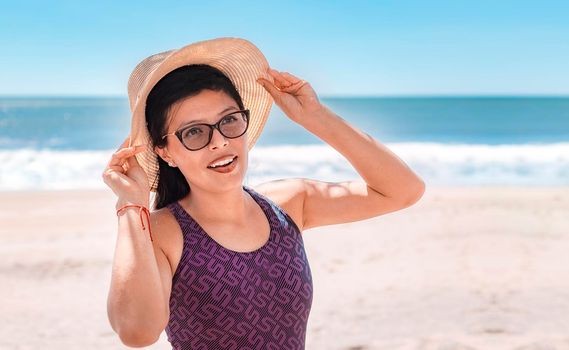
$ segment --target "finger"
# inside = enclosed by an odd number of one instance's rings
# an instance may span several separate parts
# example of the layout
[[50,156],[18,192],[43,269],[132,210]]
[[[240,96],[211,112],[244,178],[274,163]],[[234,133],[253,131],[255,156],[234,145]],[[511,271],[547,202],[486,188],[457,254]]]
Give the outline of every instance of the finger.
[[113,154],[113,157],[118,158],[126,158],[143,151],[146,149],[146,145],[140,145],[138,146],[134,146],[123,148]]
[[279,72],[271,68],[269,68],[269,72],[270,74],[274,79],[277,86],[284,87],[288,86],[292,84],[292,82],[290,82]]
[[124,177],[124,170],[122,167],[114,166],[112,167],[108,167],[104,170],[102,174],[103,178],[115,178],[118,176],[117,174],[123,175]]
[[289,81],[294,85],[301,84],[303,85],[306,84],[306,81],[302,80],[303,79],[298,78],[291,74],[286,72],[281,72],[282,75]]
[[109,165],[121,165],[125,163],[126,159],[136,153],[140,152],[141,150],[134,147],[128,147],[120,150],[114,153],[111,158],[108,164]]
[[300,81],[292,85],[282,89],[282,91],[284,91],[288,93],[291,93],[296,94],[303,86],[307,84],[307,82],[303,80],[304,81]]
[[272,83],[268,80],[263,78],[260,78],[256,81],[259,83],[274,97],[272,98],[277,98],[281,92],[279,88],[277,87]]
[[124,166],[113,165],[106,168],[105,171],[114,171],[125,174],[124,173],[126,172],[124,168]]
[[102,176],[105,183],[111,187],[112,189],[113,187],[109,184],[114,183],[112,184],[119,182],[122,186],[126,186],[130,185],[130,181],[128,177],[126,175],[116,171],[105,171]]
[[135,155],[132,156],[128,158],[127,159],[128,169],[139,168],[141,168],[140,164],[139,164],[137,159]]
[[297,84],[303,82],[303,80],[287,72],[280,72],[283,77],[288,81],[293,84]]
[[130,142],[130,134],[123,142],[119,147],[117,150],[117,151],[128,146]]
[[130,154],[133,150],[129,148],[124,148],[112,154],[111,159],[110,158],[108,165],[122,165],[126,160],[126,159]]
[[280,90],[281,91],[282,91],[293,94],[297,94],[300,89],[307,83],[305,80],[302,80],[286,72],[281,72],[277,74],[280,74],[287,83],[286,84],[276,88]]

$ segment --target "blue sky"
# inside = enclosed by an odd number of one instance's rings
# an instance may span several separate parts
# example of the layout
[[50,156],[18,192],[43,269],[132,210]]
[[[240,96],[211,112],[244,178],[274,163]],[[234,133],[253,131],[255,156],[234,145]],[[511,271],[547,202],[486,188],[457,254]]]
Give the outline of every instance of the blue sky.
[[126,82],[131,71],[140,60],[154,53],[183,46],[191,42],[222,36],[243,37],[253,42],[262,50],[273,68],[286,71],[308,80],[321,96],[354,95],[464,95],[569,94],[569,1],[456,0],[442,1],[379,0],[373,1],[111,1],[20,1],[3,2],[0,21],[0,95],[126,95]]

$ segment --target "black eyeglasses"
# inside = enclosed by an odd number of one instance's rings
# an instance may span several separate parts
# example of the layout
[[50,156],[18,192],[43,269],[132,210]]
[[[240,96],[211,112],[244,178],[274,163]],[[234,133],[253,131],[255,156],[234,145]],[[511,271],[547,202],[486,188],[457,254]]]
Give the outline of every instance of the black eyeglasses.
[[250,111],[247,109],[233,112],[223,117],[216,124],[209,124],[205,123],[195,124],[183,127],[172,133],[162,136],[162,139],[170,135],[176,135],[182,144],[190,151],[196,151],[205,147],[210,143],[213,133],[214,128],[218,130],[223,136],[231,139],[240,137],[247,131],[249,122]]

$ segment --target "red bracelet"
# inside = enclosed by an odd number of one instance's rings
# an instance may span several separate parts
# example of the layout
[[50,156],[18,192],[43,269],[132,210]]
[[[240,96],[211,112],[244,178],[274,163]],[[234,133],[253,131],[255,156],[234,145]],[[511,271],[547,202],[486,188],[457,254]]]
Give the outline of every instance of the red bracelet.
[[145,230],[145,227],[143,218],[142,214],[143,212],[146,214],[148,222],[148,226],[151,241],[153,241],[150,225],[150,214],[149,210],[145,207],[141,205],[125,205],[117,210],[117,216],[119,215],[120,211],[121,211],[126,208],[130,207],[134,207],[139,208],[139,213],[141,221],[142,229]]

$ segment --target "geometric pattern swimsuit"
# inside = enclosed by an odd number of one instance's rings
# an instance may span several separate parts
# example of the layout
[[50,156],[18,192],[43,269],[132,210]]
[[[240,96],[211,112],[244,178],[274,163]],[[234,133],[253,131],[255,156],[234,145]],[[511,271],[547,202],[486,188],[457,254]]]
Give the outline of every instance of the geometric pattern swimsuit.
[[170,317],[165,332],[174,350],[209,350],[213,349],[244,350],[260,350],[305,349],[307,323],[312,303],[313,289],[311,272],[300,230],[287,213],[267,197],[247,186],[243,186],[265,213],[270,225],[270,236],[265,245],[252,252],[237,252],[225,248],[211,238],[177,201],[167,205],[179,224],[184,237],[184,244],[181,259],[172,280],[172,290],[169,301]]

